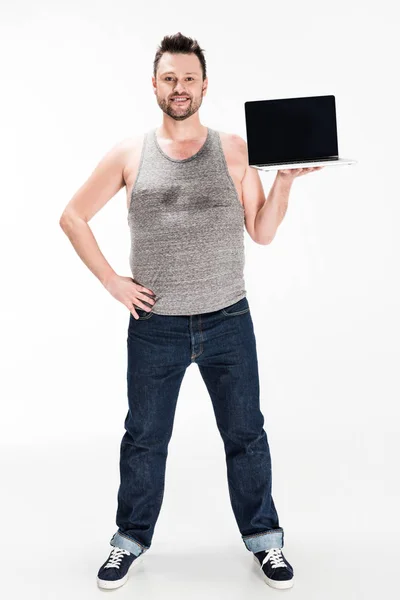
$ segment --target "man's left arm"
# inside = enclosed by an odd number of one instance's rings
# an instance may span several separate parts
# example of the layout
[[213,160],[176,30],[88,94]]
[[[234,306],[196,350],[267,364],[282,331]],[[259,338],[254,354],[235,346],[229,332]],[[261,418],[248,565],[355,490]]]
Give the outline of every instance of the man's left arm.
[[246,228],[252,239],[259,244],[266,245],[270,243],[275,236],[276,232],[286,213],[292,184],[295,178],[310,172],[322,169],[324,167],[318,167],[278,170],[274,182],[266,199],[258,169],[249,166],[248,159],[247,143],[240,136],[236,136],[239,151],[245,166],[245,172],[241,182],[242,188]]
[[[274,181],[266,200],[257,213],[254,226],[256,238],[260,244],[268,244],[272,242],[277,230],[285,215],[287,210],[290,192],[293,181],[292,177],[284,175],[278,170]],[[250,167],[253,172],[254,170],[259,178],[258,170]]]

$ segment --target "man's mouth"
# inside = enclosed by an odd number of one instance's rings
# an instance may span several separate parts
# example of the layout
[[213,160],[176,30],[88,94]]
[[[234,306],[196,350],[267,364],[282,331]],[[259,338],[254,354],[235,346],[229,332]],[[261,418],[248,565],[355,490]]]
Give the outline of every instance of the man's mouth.
[[177,104],[187,104],[185,103],[189,101],[189,98],[187,97],[175,97],[171,99],[171,101]]

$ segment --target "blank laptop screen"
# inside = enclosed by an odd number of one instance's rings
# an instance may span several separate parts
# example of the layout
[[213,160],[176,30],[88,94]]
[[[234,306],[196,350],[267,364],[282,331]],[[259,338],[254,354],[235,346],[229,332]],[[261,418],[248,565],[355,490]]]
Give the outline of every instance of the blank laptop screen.
[[310,97],[266,100],[245,102],[245,110],[249,164],[258,164],[312,159],[329,157],[338,155],[335,99],[334,95]]

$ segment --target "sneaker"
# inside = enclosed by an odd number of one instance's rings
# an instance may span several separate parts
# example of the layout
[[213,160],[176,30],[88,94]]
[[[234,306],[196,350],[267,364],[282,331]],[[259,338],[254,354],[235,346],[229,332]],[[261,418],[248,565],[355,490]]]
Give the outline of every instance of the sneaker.
[[97,575],[97,583],[100,588],[112,589],[117,588],[125,584],[128,579],[128,572],[131,567],[140,563],[143,558],[143,552],[141,555],[137,556],[124,549],[114,546],[107,560],[100,568]]
[[274,588],[283,589],[292,587],[294,583],[294,572],[292,567],[283,555],[281,548],[273,548],[267,551],[261,551],[253,554],[254,559],[260,568],[267,584]]

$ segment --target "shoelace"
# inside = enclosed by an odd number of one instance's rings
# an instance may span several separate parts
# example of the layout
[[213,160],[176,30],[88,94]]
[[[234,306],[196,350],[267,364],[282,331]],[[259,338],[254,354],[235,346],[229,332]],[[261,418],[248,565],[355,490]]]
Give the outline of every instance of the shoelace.
[[262,569],[263,565],[270,559],[271,560],[271,564],[273,568],[282,567],[287,567],[286,563],[284,561],[281,553],[281,549],[277,548],[271,548],[267,553],[261,564],[260,568]]
[[120,563],[124,554],[129,555],[130,553],[129,551],[116,547],[114,547],[111,552],[110,557],[107,563],[104,568],[117,568],[117,570],[120,566]]

